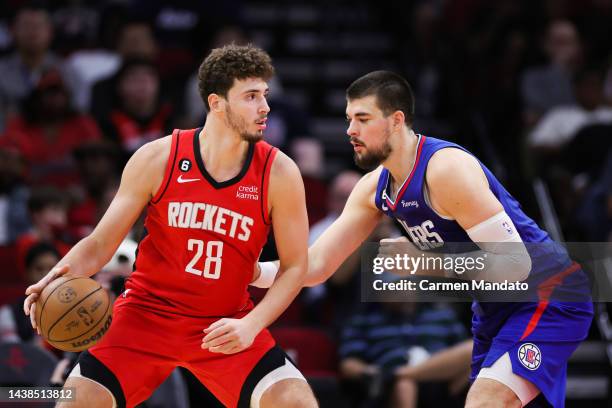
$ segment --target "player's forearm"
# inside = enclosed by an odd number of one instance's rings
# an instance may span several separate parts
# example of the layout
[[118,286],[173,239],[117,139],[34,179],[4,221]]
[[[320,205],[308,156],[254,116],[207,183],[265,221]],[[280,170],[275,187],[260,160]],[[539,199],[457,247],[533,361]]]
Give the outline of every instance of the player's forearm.
[[[316,248],[309,248],[309,266],[303,281],[303,286],[314,286],[323,283],[332,275],[339,265],[335,266],[329,261],[325,261],[322,256],[319,256]],[[251,285],[262,288],[269,288],[276,281],[280,265],[280,261],[275,261],[263,262],[258,263],[259,270],[256,274],[254,279]]]
[[99,271],[108,261],[112,255],[113,251],[108,251],[101,242],[97,240],[95,236],[88,236],[80,241],[58,262],[57,266],[70,265],[70,275],[90,277]]
[[303,284],[306,267],[305,262],[303,264],[292,266],[283,271],[279,271],[274,282],[260,303],[244,318],[249,320],[260,330],[268,326],[278,318],[295,298],[299,292]]
[[322,247],[322,244],[317,241],[308,249],[308,257],[309,267],[305,278],[304,285],[310,287],[318,285],[329,279],[340,266],[344,260],[334,256],[334,252]]

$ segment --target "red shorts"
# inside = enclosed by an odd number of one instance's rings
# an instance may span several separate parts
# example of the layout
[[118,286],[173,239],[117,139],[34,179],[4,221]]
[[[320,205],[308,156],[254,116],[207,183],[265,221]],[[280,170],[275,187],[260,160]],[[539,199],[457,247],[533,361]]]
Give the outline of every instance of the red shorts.
[[[191,371],[224,405],[231,407],[237,406],[243,384],[253,369],[262,358],[275,344],[268,330],[262,330],[248,349],[235,354],[226,354],[212,353],[201,348],[202,340],[204,336],[203,330],[219,318],[200,318],[160,313],[147,310],[143,306],[130,304],[129,298],[119,297],[114,304],[113,321],[109,330],[98,344],[90,348],[89,352],[101,362],[114,374],[122,389],[127,407],[132,407],[147,399],[153,392],[178,365]],[[242,312],[238,315],[226,317],[241,318],[248,312]]]

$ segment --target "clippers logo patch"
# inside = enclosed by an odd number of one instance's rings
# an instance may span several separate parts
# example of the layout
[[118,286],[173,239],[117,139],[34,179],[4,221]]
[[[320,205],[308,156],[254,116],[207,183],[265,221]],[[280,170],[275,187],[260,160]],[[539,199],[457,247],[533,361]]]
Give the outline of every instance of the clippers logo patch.
[[520,361],[524,366],[530,370],[535,370],[539,367],[541,363],[542,357],[540,350],[535,344],[529,343],[525,343],[519,348],[518,353],[518,357]]
[[187,172],[191,169],[192,165],[191,161],[188,159],[181,159],[179,162],[179,170],[184,171],[182,172]]

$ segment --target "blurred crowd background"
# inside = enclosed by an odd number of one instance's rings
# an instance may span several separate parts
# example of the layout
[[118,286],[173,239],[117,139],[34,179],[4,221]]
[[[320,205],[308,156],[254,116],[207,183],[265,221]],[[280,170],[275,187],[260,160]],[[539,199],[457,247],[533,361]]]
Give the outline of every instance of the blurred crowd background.
[[[294,158],[304,175],[312,241],[337,217],[360,174],[352,162],[352,151],[346,135],[344,90],[354,79],[372,70],[388,69],[407,77],[416,95],[415,132],[458,142],[476,154],[520,201],[526,211],[556,239],[568,241],[609,241],[612,221],[612,0],[428,0],[416,1],[326,0],[306,1],[68,0],[46,1],[5,0],[0,3],[0,305],[0,384],[60,384],[75,358],[46,346],[31,330],[20,309],[24,287],[42,277],[72,245],[93,229],[117,190],[122,167],[133,152],[147,142],[171,133],[173,128],[193,128],[202,125],[206,114],[196,86],[196,70],[210,49],[228,43],[254,43],[270,52],[278,73],[270,84],[270,112],[265,138]],[[326,284],[305,290],[271,330],[312,382],[323,406],[460,406],[468,383],[470,310],[468,304],[369,304],[360,302],[359,256],[355,253]],[[592,333],[569,367],[568,406],[610,406],[610,367],[612,332],[605,304],[600,304]],[[146,406],[214,406],[211,397],[185,371],[177,371]],[[108,265],[95,276],[110,290],[120,294],[123,279],[129,275],[142,229],[141,219]],[[370,239],[402,234],[398,227],[385,220]],[[275,258],[272,237],[262,259]]]

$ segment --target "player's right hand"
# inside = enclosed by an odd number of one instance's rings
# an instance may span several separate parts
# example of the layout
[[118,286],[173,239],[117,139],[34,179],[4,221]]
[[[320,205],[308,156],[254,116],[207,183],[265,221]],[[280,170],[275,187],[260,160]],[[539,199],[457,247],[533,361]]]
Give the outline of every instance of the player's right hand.
[[51,281],[69,272],[70,266],[66,264],[60,267],[55,267],[48,272],[40,281],[35,284],[28,287],[25,292],[27,296],[24,302],[24,311],[25,315],[30,317],[31,325],[40,335],[40,332],[37,327],[35,318],[36,302],[42,291]]

